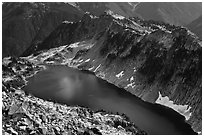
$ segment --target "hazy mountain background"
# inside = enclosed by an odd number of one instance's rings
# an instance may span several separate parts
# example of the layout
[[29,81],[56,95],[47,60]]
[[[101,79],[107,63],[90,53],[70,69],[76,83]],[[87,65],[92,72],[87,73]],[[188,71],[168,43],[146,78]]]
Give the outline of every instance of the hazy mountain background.
[[200,16],[189,24],[187,26],[188,30],[189,29],[194,33],[201,39],[202,39],[202,15]]
[[161,21],[172,24],[177,25],[186,25],[188,24],[199,17],[202,13],[202,5],[201,3],[181,2],[140,2],[142,3],[134,2],[111,2],[107,3],[105,2],[101,3],[93,2],[88,2],[86,3],[75,3],[75,6],[83,10],[84,11],[88,11],[92,13],[93,14],[98,15],[102,14],[105,10],[110,10],[121,15],[128,17],[133,17],[137,16],[143,19],[148,20],[154,20]]

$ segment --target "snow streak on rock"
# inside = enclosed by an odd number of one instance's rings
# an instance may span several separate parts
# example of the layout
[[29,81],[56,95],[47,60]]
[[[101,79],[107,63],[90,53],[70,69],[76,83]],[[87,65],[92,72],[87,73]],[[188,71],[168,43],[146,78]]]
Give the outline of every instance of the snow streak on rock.
[[134,82],[129,84],[124,88],[128,88],[129,87],[134,88],[136,86],[134,84],[136,83]]
[[90,60],[91,59],[87,59],[86,61],[85,59],[85,62],[89,62]]
[[117,78],[121,78],[124,74],[123,75],[124,71],[121,71],[120,73],[116,75]]
[[95,72],[100,68],[101,64],[93,71]]

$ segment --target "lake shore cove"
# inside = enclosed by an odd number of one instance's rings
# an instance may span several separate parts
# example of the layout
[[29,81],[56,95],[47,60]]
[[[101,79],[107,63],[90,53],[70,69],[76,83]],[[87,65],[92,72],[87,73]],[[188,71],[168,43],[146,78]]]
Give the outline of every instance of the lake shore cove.
[[146,134],[146,132],[141,130],[133,123],[129,121],[125,115],[112,114],[104,111],[93,111],[87,108],[76,106],[69,106],[44,100],[25,93],[21,88],[25,86],[27,82],[25,79],[34,75],[45,68],[40,65],[35,65],[24,59],[18,58],[10,58],[3,58],[2,68],[3,72],[2,77],[2,134],[5,135],[43,135],[47,134],[56,135],[66,135],[83,134],[85,135],[94,134],[98,135],[103,134],[122,135],[141,134]]

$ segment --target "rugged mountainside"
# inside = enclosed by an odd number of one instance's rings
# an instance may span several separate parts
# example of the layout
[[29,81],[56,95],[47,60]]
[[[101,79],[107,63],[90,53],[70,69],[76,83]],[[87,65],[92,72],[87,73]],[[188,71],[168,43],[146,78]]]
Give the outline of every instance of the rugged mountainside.
[[48,36],[42,43],[37,46],[29,48],[23,55],[32,55],[26,58],[34,62],[39,61],[54,64],[66,64],[70,66],[74,65],[81,69],[86,69],[95,72],[96,75],[118,86],[123,88],[146,101],[159,103],[158,99],[162,97],[167,97],[170,102],[173,101],[173,106],[168,105],[168,102],[162,102],[161,105],[167,105],[186,117],[186,120],[196,132],[201,132],[202,114],[202,89],[201,85],[202,81],[202,50],[201,43],[196,36],[191,33],[185,28],[153,21],[145,21],[138,18],[130,18],[128,19],[121,16],[115,15],[110,12],[97,17],[94,16],[87,13],[83,16],[82,21],[70,23],[63,23]]
[[169,2],[162,3],[140,2],[142,3],[134,2],[73,2],[61,3],[63,2],[55,3],[57,2],[51,3],[14,3],[4,2],[2,6],[2,26],[3,24],[2,33],[2,41],[3,57],[10,56],[20,56],[28,47],[32,45],[34,46],[39,43],[53,31],[61,22],[65,20],[70,21],[79,21],[85,12],[89,12],[93,14],[98,16],[109,10],[126,17],[140,17],[144,19],[150,20],[150,19],[162,21],[176,25],[186,25],[193,21],[201,15],[201,3],[167,3]]
[[43,100],[28,94],[21,89],[27,84],[26,78],[30,77],[34,75],[45,68],[42,65],[34,64],[28,61],[27,59],[19,58],[8,57],[3,59],[2,68],[3,69],[2,76],[2,134],[7,135],[77,135],[101,135],[105,135],[109,134],[116,135],[147,134],[138,128],[132,123],[129,120],[125,115],[121,115],[111,114],[101,110],[95,112],[87,108],[83,108],[78,106],[69,106]]
[[200,16],[200,17],[196,19],[189,24],[188,23],[187,28],[197,35],[202,41],[202,16]]
[[70,21],[75,21],[79,20],[82,16],[83,15],[83,11],[81,11],[74,7],[68,4],[62,3],[11,3],[7,2],[9,3],[3,3],[2,8],[2,43],[3,57],[8,56],[18,56],[22,54],[30,45],[34,45],[39,42],[43,40],[46,37],[60,24],[65,20]]

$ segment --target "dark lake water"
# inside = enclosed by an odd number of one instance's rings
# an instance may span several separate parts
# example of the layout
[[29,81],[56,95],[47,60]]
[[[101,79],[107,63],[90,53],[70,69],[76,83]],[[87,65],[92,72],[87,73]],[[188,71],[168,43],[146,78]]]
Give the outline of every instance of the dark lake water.
[[185,118],[175,111],[166,107],[157,104],[153,104],[143,101],[139,98],[127,92],[123,89],[117,87],[103,80],[98,78],[93,74],[86,71],[82,71],[64,66],[45,66],[48,68],[45,70],[40,72],[33,77],[29,78],[28,85],[24,89],[25,91],[30,93],[38,97],[48,100],[53,100],[60,103],[65,103],[69,105],[76,105],[88,107],[94,110],[98,110],[103,109],[115,113],[117,112],[121,114],[123,113],[127,115],[130,119],[136,126],[150,134],[195,134],[189,125],[185,122]]

